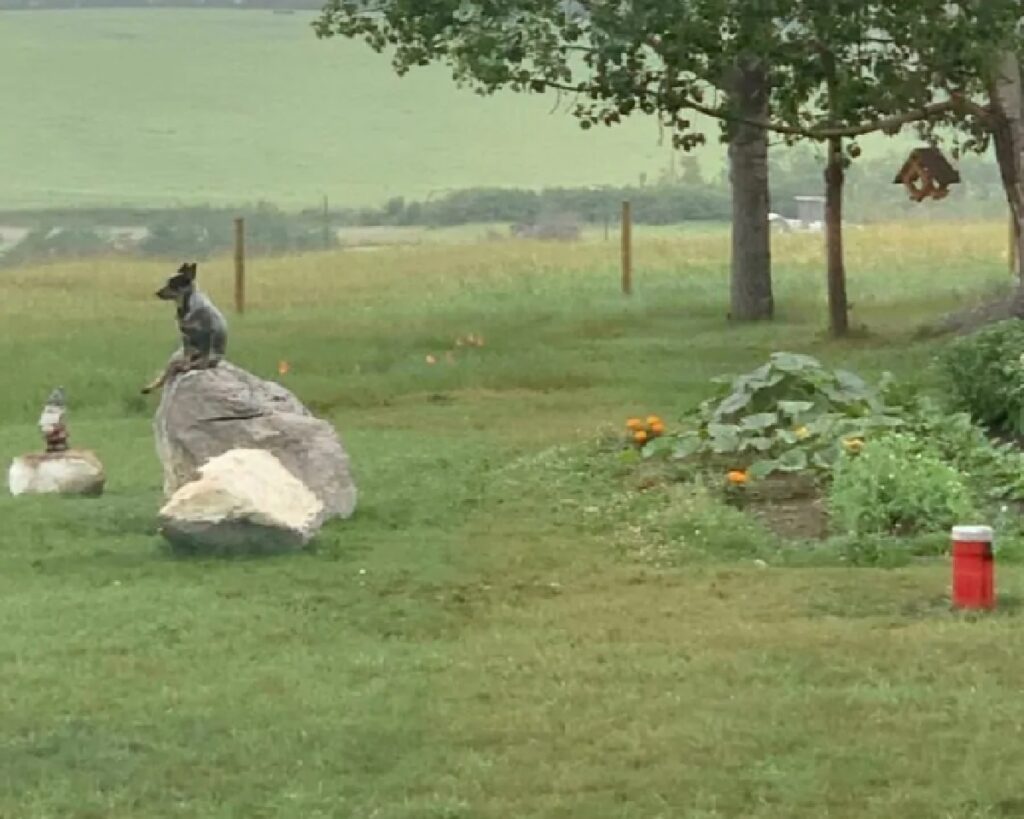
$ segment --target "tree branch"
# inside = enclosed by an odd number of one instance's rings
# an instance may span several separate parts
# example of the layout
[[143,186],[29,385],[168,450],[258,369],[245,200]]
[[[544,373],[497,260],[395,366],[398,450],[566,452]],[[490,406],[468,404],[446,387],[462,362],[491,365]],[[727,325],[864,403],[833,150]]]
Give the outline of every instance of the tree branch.
[[[709,106],[690,99],[680,104],[680,109],[693,111],[715,119],[754,126],[773,133],[821,141],[833,138],[851,138],[878,131],[898,131],[902,126],[915,122],[931,120],[953,111],[970,114],[986,121],[991,117],[991,110],[955,94],[950,99],[911,109],[901,114],[867,121],[854,125],[808,128],[770,121],[740,117],[720,108]],[[585,88],[539,78],[531,80],[531,84],[540,84],[548,88],[572,92],[578,94],[585,93]]]
[[899,115],[862,122],[856,125],[813,128],[786,125],[765,120],[756,120],[739,117],[722,110],[713,108],[688,100],[683,107],[714,118],[755,126],[774,133],[816,140],[857,137],[877,131],[895,131],[909,123],[934,119],[952,111],[962,111],[984,118],[989,116],[988,110],[974,103],[958,99],[952,99],[936,103],[912,109]]

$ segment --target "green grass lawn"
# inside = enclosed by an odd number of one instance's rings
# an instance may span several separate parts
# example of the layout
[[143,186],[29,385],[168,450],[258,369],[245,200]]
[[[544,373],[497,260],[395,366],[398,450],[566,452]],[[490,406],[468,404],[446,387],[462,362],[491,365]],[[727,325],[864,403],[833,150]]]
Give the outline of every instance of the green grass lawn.
[[[170,266],[134,261],[66,263],[0,273],[0,354],[6,376],[0,399],[0,456],[36,449],[39,405],[56,382],[70,391],[72,443],[98,449],[109,470],[108,492],[99,500],[0,498],[0,703],[0,817],[609,817],[1002,817],[1024,811],[1018,761],[1024,749],[1019,612],[1024,570],[1000,563],[1001,611],[984,618],[954,616],[947,605],[948,566],[938,559],[887,570],[848,568],[829,550],[776,549],[754,528],[668,490],[643,491],[617,459],[594,442],[631,414],[659,413],[671,422],[706,393],[711,375],[750,368],[776,349],[802,350],[873,376],[885,368],[925,385],[934,347],[913,338],[917,325],[1004,282],[1003,224],[873,228],[848,234],[851,301],[864,332],[844,344],[825,340],[820,236],[782,236],[775,243],[779,320],[754,327],[727,325],[727,234],[641,235],[636,248],[636,294],[629,300],[617,293],[616,243],[435,245],[252,261],[249,312],[232,321],[231,358],[265,377],[289,361],[285,384],[338,427],[353,458],[362,504],[352,521],[328,525],[308,554],[260,560],[184,560],[165,553],[155,529],[161,481],[149,423],[153,405],[135,394],[174,346],[173,317],[150,294]],[[230,304],[230,263],[222,259],[201,268],[200,278],[218,303]],[[485,346],[444,355],[466,333],[483,334]]]

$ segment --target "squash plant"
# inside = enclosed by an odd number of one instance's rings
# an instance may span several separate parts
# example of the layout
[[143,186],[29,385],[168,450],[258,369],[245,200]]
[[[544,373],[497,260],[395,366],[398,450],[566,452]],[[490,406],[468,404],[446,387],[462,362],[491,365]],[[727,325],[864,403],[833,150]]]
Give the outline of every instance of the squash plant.
[[677,459],[698,459],[747,470],[751,478],[810,470],[829,473],[844,449],[855,452],[873,431],[901,426],[900,409],[887,406],[883,398],[890,379],[887,374],[879,386],[872,386],[850,371],[828,369],[811,356],[785,352],[773,353],[767,363],[744,375],[716,378],[717,392],[698,407],[689,430],[651,442],[644,450],[645,456],[665,455]]

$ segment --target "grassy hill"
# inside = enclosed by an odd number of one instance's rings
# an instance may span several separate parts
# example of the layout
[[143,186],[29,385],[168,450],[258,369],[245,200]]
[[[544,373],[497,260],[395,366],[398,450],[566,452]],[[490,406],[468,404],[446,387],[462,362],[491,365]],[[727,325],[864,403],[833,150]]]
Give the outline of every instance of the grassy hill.
[[0,130],[0,208],[64,204],[136,204],[231,203],[264,200],[295,207],[315,205],[324,193],[339,204],[378,204],[390,196],[427,197],[432,191],[481,185],[526,186],[635,183],[642,172],[653,178],[671,161],[668,146],[659,147],[656,123],[639,120],[597,135],[583,133],[566,111],[550,113],[555,97],[529,98],[508,94],[486,99],[454,85],[444,68],[430,68],[399,79],[386,59],[353,42],[317,42],[309,26],[311,14],[277,15],[267,12],[160,9],[5,13],[0,30],[0,108],[6,126]]
[[[636,183],[642,173],[655,180],[673,161],[653,119],[636,119],[614,128],[584,134],[569,114],[566,100],[552,113],[556,98],[502,94],[486,98],[456,87],[443,67],[424,68],[404,78],[395,77],[387,60],[357,42],[317,42],[309,26],[310,13],[284,15],[258,11],[149,9],[0,12],[0,113],[0,209],[78,205],[126,205],[235,204],[263,200],[291,208],[315,206],[326,193],[335,205],[377,205],[393,195],[421,199],[445,190],[481,186],[529,187]],[[705,174],[719,174],[725,151],[714,143],[698,154]]]

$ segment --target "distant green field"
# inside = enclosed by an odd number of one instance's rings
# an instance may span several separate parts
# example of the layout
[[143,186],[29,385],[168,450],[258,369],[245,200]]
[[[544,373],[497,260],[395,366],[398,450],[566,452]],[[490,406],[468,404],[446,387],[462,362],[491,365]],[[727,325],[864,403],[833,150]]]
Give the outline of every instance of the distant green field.
[[[135,10],[0,12],[0,208],[107,205],[239,204],[264,200],[289,208],[316,206],[325,193],[337,205],[376,205],[393,196],[421,199],[445,190],[478,186],[532,187],[636,183],[642,173],[653,181],[670,166],[672,153],[650,117],[588,134],[577,128],[565,99],[555,112],[556,98],[501,94],[487,99],[455,86],[444,67],[430,67],[398,79],[386,59],[357,42],[316,40],[309,26],[310,14],[280,15],[256,11],[151,9]],[[698,155],[705,173],[718,174],[725,154],[711,131],[711,144]]]
[[[660,146],[655,122],[639,120],[595,135],[582,132],[566,110],[550,113],[556,99],[507,94],[487,99],[455,86],[444,68],[434,67],[398,79],[386,59],[355,42],[316,40],[309,25],[312,15],[214,10],[105,10],[3,13],[0,22],[0,207],[34,207],[61,204],[147,204],[272,202],[289,207],[315,206],[325,194],[340,205],[378,204],[390,196],[422,198],[445,189],[487,185],[519,186],[635,183],[642,172],[654,179],[671,162],[668,144]],[[717,164],[717,148],[707,159]]]

